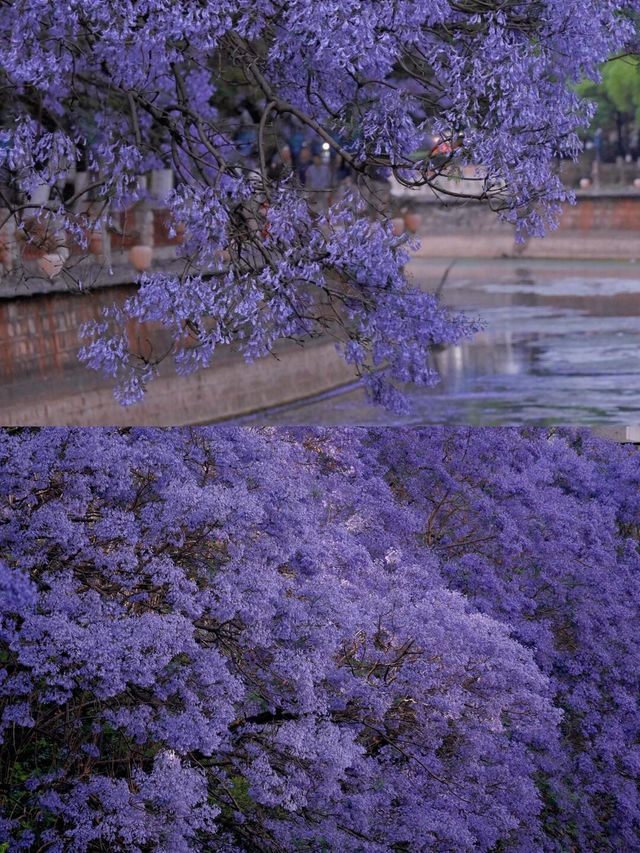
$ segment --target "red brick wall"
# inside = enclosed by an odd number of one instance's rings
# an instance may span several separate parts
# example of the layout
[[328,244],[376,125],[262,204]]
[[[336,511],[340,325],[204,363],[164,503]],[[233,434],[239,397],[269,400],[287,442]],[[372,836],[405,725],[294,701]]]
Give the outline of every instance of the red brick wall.
[[601,231],[620,230],[629,231],[640,230],[640,192],[637,196],[612,198],[602,197],[587,198],[583,197],[579,198],[575,206],[565,206],[560,225],[561,229],[574,230],[588,230]]
[[[616,197],[580,195],[575,205],[564,205],[559,229],[567,231],[592,232],[595,237],[602,232],[640,232],[640,190],[637,194],[623,195]],[[424,234],[476,234],[480,233],[488,235],[511,234],[513,230],[511,226],[505,225],[486,205],[474,203],[458,204],[452,203],[445,206],[439,203],[430,201],[419,205],[419,209],[423,218],[422,227]]]
[[82,324],[99,316],[102,307],[125,299],[134,289],[130,286],[97,290],[86,296],[58,293],[0,301],[0,376],[5,383],[17,377],[53,375],[56,370],[72,367],[77,363],[77,353],[80,345],[79,329]]
[[[170,363],[161,366],[160,377],[151,384],[144,402],[132,408],[122,408],[113,397],[113,381],[81,365],[77,358],[79,326],[99,313],[101,306],[124,300],[131,291],[131,286],[99,289],[88,297],[62,293],[0,301],[0,411],[3,425],[70,425],[131,424],[178,425],[207,422],[293,401],[308,395],[318,394],[355,379],[355,372],[339,357],[332,340],[314,342],[302,350],[296,344],[285,343],[275,349],[279,358],[264,358],[247,366],[240,355],[222,348],[211,367],[187,377],[176,376]],[[131,344],[135,346],[136,330],[130,329]]]

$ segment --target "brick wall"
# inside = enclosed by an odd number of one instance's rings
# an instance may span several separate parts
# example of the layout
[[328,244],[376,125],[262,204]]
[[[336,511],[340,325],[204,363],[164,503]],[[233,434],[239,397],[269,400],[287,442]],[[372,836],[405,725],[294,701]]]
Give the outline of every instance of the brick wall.
[[82,324],[98,317],[103,306],[122,301],[134,290],[132,286],[98,290],[86,296],[57,293],[0,301],[0,374],[3,384],[18,377],[47,377],[55,374],[58,370],[75,369],[77,365],[77,353],[80,345],[79,330]]
[[[78,362],[79,329],[82,324],[98,316],[103,306],[121,302],[133,292],[133,285],[97,289],[89,295],[54,293],[0,300],[0,422],[4,425],[85,425],[118,424],[182,425],[207,422],[231,417],[315,395],[356,379],[353,369],[340,358],[332,341],[316,341],[302,349],[293,343],[284,342],[276,348],[278,358],[265,358],[247,366],[240,355],[222,347],[210,368],[186,377],[177,377],[169,361],[161,366],[160,377],[151,384],[145,402],[132,408],[122,408],[113,397],[112,381]],[[148,335],[163,349],[159,331],[145,329],[145,340]],[[131,345],[136,346],[137,329],[129,328]]]
[[580,197],[575,206],[565,206],[560,225],[562,229],[586,231],[590,230],[599,231],[640,231],[640,192],[637,196],[603,197]]
[[[576,205],[565,205],[559,226],[561,231],[593,232],[595,237],[600,232],[640,232],[640,192],[614,196],[581,194],[578,198]],[[472,234],[505,234],[512,233],[512,227],[501,222],[497,215],[491,212],[486,204],[475,202],[442,204],[430,201],[417,205],[423,218],[422,227],[425,234],[449,234],[465,232]]]
[[211,367],[186,377],[176,376],[169,362],[162,366],[159,378],[152,382],[144,402],[134,407],[122,408],[113,397],[112,383],[103,376],[82,366],[77,360],[77,326],[92,316],[101,304],[125,297],[130,288],[119,288],[117,295],[111,290],[98,291],[88,298],[75,295],[58,294],[0,302],[0,352],[2,376],[0,383],[0,422],[7,426],[34,425],[184,425],[210,422],[252,412],[319,394],[355,380],[355,372],[339,357],[332,340],[313,342],[304,348],[286,341],[276,347],[277,358],[265,358],[246,365],[239,355],[222,348]]

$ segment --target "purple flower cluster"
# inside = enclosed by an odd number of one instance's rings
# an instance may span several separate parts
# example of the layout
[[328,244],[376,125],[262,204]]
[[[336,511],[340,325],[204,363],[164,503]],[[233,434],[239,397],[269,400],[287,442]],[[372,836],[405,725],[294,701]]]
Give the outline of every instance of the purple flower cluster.
[[[127,321],[154,322],[166,327],[178,368],[182,373],[209,364],[219,344],[232,344],[250,360],[268,353],[277,339],[333,334],[363,374],[384,367],[368,384],[377,398],[392,401],[394,384],[409,381],[430,384],[436,379],[426,366],[433,341],[456,341],[462,327],[409,285],[402,271],[406,253],[386,228],[361,226],[357,210],[346,214],[341,199],[319,212],[291,170],[291,153],[279,161],[282,139],[299,137],[319,150],[328,147],[334,173],[346,176],[355,197],[363,195],[370,220],[386,216],[380,177],[392,174],[407,186],[443,187],[440,177],[457,177],[465,167],[476,167],[482,197],[525,232],[540,233],[553,224],[565,194],[554,167],[557,157],[574,156],[580,148],[576,131],[589,120],[589,109],[577,96],[574,84],[585,75],[595,77],[600,62],[633,40],[637,0],[464,0],[380,0],[374,4],[360,0],[211,0],[202,3],[168,2],[14,0],[4,4],[0,25],[0,84],[5,95],[0,116],[0,170],[8,172],[19,199],[1,201],[22,222],[30,213],[29,193],[44,183],[53,189],[44,215],[54,228],[86,243],[76,206],[93,193],[92,215],[107,219],[140,196],[137,176],[153,168],[173,168],[179,185],[168,203],[176,226],[186,229],[181,272],[148,277],[124,310],[86,329],[85,363],[116,377],[122,402],[136,402],[156,372],[158,356],[121,346]],[[55,186],[79,160],[92,175],[92,185],[70,204]]]
[[50,429],[0,432],[0,763],[3,785],[0,837],[11,849],[88,850],[354,851],[619,851],[640,845],[638,775],[640,459],[637,452],[596,439],[587,433],[502,430],[277,430],[273,429],[95,430]]

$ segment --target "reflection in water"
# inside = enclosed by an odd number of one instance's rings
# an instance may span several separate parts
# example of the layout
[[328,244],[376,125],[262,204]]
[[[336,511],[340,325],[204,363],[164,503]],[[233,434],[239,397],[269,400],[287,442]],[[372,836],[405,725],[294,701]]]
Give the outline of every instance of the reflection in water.
[[[472,340],[433,354],[442,379],[435,389],[410,391],[414,411],[403,419],[367,405],[361,388],[330,395],[308,403],[253,417],[260,423],[305,423],[326,424],[459,423],[493,425],[547,424],[640,424],[640,270],[631,263],[548,261],[460,261],[452,269],[442,297],[448,304],[483,319],[486,329]],[[434,290],[446,262],[415,261],[411,263],[413,278]]]

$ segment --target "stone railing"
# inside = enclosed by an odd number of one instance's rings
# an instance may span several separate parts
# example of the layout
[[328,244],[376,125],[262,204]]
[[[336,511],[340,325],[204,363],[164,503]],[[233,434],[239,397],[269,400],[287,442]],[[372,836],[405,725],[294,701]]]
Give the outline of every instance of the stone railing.
[[[102,202],[91,198],[91,179],[87,172],[76,172],[68,188],[78,200],[73,203],[70,213],[82,229],[87,245],[81,246],[74,235],[56,226],[55,204],[50,204],[51,216],[38,216],[38,210],[19,209],[16,216],[0,207],[0,298],[36,293],[77,290],[81,281],[89,288],[132,282],[137,272],[157,266],[164,268],[175,259],[175,248],[181,241],[181,235],[170,237],[168,212],[163,201],[173,186],[173,173],[169,170],[158,170],[140,180],[146,197],[128,210],[110,213],[111,227],[105,224],[95,225]],[[48,186],[35,190],[25,204],[48,206],[51,191]]]

